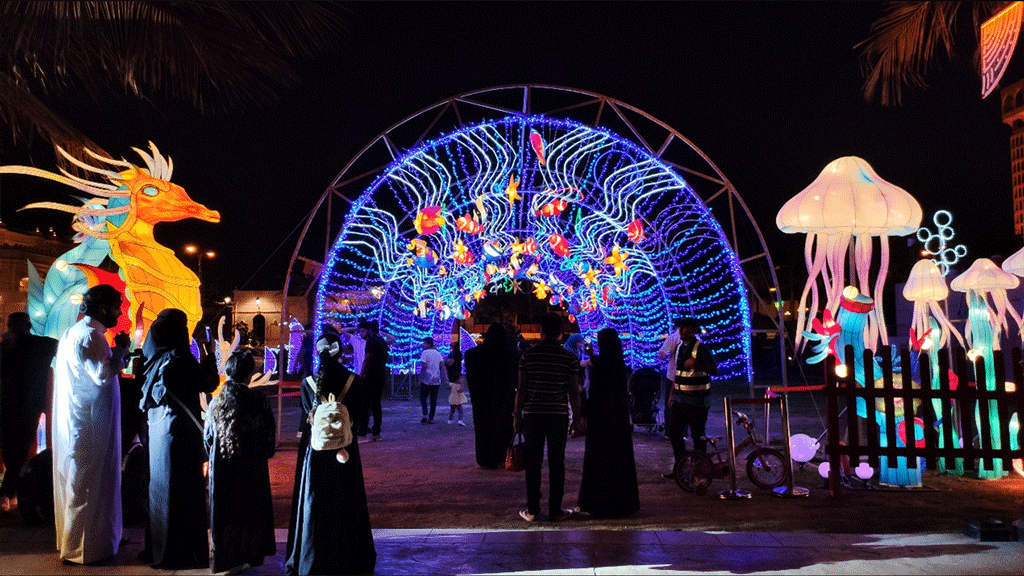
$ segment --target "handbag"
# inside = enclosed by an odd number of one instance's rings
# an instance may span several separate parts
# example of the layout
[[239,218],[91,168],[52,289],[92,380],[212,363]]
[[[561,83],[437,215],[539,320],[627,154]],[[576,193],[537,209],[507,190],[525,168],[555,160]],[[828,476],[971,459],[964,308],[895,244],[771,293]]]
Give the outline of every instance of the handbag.
[[507,449],[506,456],[505,467],[506,471],[517,472],[525,470],[525,441],[522,433],[516,433],[511,444]]
[[311,426],[310,445],[313,450],[322,451],[337,450],[349,445],[353,441],[351,420],[346,406],[341,403],[356,376],[351,373],[338,399],[331,393],[326,400],[321,397],[317,397],[320,402],[310,414],[308,422]]

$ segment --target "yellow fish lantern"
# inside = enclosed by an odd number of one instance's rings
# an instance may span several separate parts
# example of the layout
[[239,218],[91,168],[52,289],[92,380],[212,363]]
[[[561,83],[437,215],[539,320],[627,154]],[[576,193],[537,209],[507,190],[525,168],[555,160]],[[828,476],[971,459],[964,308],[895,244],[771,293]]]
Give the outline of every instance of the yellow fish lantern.
[[598,271],[596,267],[592,267],[588,264],[581,264],[580,267],[581,276],[586,286],[590,286],[592,284],[597,284],[597,277]]
[[424,235],[428,235],[436,233],[445,223],[441,206],[429,206],[421,209],[414,221],[414,226],[418,233]]
[[613,266],[615,272],[615,276],[617,277],[621,276],[624,271],[628,271],[629,269],[624,260],[628,257],[628,253],[621,251],[617,243],[613,248],[611,254],[603,260],[604,262]]
[[522,198],[518,191],[520,180],[515,179],[514,176],[510,175],[509,182],[506,188],[505,193],[508,197],[510,207],[512,206],[515,200],[521,200]]

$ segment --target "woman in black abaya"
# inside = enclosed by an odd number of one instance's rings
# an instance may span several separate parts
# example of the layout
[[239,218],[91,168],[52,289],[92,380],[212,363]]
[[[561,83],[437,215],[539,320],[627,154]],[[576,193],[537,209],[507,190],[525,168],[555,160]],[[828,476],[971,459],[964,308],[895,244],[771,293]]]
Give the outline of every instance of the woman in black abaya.
[[145,377],[140,408],[148,415],[150,478],[149,487],[149,524],[147,534],[147,550],[143,552],[155,568],[170,569],[206,568],[209,564],[206,503],[206,486],[202,468],[206,458],[202,428],[199,423],[200,407],[200,393],[209,393],[215,389],[219,380],[215,356],[209,352],[199,363],[191,354],[186,313],[177,309],[164,309],[152,324],[143,351],[147,359],[144,370]]
[[[314,451],[310,445],[310,427],[306,415],[316,408],[317,398],[334,394],[339,397],[351,372],[339,363],[341,341],[335,334],[327,333],[315,344],[320,362],[319,371],[303,380],[300,419],[301,437],[297,462],[285,568],[287,574],[358,574],[372,572],[377,560],[370,523],[361,461],[356,436],[346,448],[348,459],[344,464],[338,459],[336,450]],[[357,376],[342,400],[351,417],[360,414],[360,405],[363,400],[360,380]]]
[[274,518],[268,460],[275,453],[276,421],[267,399],[260,391],[247,386],[254,372],[255,362],[249,349],[232,354],[226,362],[225,371],[228,377],[220,393],[210,404],[205,426],[205,437],[209,454],[209,482],[212,561],[211,572],[218,573],[247,566],[253,567],[262,565],[265,557],[275,554]]
[[592,359],[589,394],[584,412],[587,416],[587,430],[581,484],[578,502],[579,509],[595,517],[620,517],[632,514],[640,510],[627,389],[627,369],[624,362],[621,342],[615,329],[605,328],[598,333],[599,354]]
[[465,356],[466,381],[472,407],[475,438],[475,451],[478,464],[485,468],[499,468],[504,465],[507,448],[512,441],[513,429],[512,415],[515,395],[518,357],[507,330],[498,322],[489,327],[482,344],[466,351]]

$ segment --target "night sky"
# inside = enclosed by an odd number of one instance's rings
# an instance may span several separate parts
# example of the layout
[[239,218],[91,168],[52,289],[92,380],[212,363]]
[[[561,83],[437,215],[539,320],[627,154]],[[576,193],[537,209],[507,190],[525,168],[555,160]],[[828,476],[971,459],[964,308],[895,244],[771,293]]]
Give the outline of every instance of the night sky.
[[[523,83],[560,85],[599,93],[631,104],[678,130],[700,148],[731,180],[756,217],[776,262],[802,264],[802,238],[783,235],[774,227],[775,215],[784,202],[812,182],[827,162],[844,155],[863,156],[883,178],[906,189],[921,202],[927,224],[936,209],[953,210],[957,240],[968,247],[968,258],[1013,253],[1022,245],[1012,229],[1009,128],[1001,123],[997,93],[982,101],[979,78],[968,65],[974,45],[962,44],[958,61],[940,61],[927,90],[911,90],[901,108],[864,102],[856,43],[864,39],[881,6],[874,3],[783,2],[701,3],[450,3],[359,3],[345,6],[346,30],[331,53],[301,65],[303,85],[282,91],[279,102],[263,109],[201,114],[190,106],[155,95],[146,102],[121,96],[98,104],[70,96],[46,99],[53,109],[115,156],[138,160],[129,147],[145,148],[149,139],[175,161],[174,178],[195,200],[221,212],[222,224],[185,221],[157,226],[157,239],[177,251],[190,240],[219,253],[215,261],[203,265],[204,281],[221,296],[233,289],[280,289],[298,233],[292,233],[345,164],[374,136],[416,111],[456,94],[494,86]],[[70,236],[69,216],[41,211],[15,212],[21,205],[40,200],[69,201],[73,189],[20,176],[2,176],[2,219],[14,228],[52,227]],[[55,166],[51,150],[38,142],[35,146],[0,150],[3,164],[31,163],[47,170]],[[1019,53],[1003,81],[1004,86],[1023,76]],[[917,252],[897,240],[893,251]]]

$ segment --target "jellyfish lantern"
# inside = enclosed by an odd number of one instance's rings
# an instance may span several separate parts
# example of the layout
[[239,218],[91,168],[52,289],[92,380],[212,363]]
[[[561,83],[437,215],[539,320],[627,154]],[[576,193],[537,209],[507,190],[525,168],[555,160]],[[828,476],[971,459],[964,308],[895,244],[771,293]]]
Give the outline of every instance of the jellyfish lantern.
[[[918,203],[908,192],[880,178],[868,163],[861,158],[849,156],[831,161],[809,186],[785,203],[776,218],[777,227],[785,233],[806,233],[805,259],[809,275],[801,295],[798,314],[797,347],[802,343],[801,330],[811,329],[806,312],[808,295],[811,299],[811,320],[817,313],[819,300],[818,289],[819,278],[824,285],[826,305],[833,315],[837,312],[844,288],[849,284],[859,286],[859,292],[867,297],[880,295],[888,272],[889,250],[887,236],[904,236],[915,233],[920,226],[922,211]],[[877,300],[864,335],[866,347],[874,350],[879,340],[886,345],[888,341],[880,299]],[[879,263],[873,286],[871,281],[874,236],[879,238]],[[847,274],[846,265],[848,254],[852,256],[853,264]]]
[[[966,293],[968,304],[968,317],[965,332],[967,342],[971,348],[968,354],[973,360],[979,356],[984,359],[984,374],[976,374],[977,381],[981,382],[984,376],[985,389],[991,391],[996,389],[993,361],[993,351],[999,349],[999,338],[1001,331],[1008,328],[1005,314],[1009,313],[1020,327],[1021,318],[1009,303],[1006,294],[1006,290],[1015,288],[1020,284],[1017,277],[1004,271],[988,258],[979,258],[966,271],[952,281],[950,286],[953,290]],[[991,445],[995,450],[1001,447],[998,409],[996,400],[988,400],[986,410],[991,426]],[[1004,474],[1001,459],[994,459],[991,470],[979,470],[979,478],[1001,478]],[[982,402],[976,405],[975,416],[979,431],[981,430]]]
[[[951,334],[964,347],[963,338],[951,323],[939,304],[948,297],[948,289],[940,267],[932,260],[925,259],[919,261],[913,266],[903,290],[904,297],[913,304],[912,322],[910,336],[911,349],[926,356],[930,369],[930,387],[936,390],[940,388],[940,376],[938,360],[941,349],[945,347]],[[942,427],[953,423],[943,423],[942,399],[932,399],[932,405],[938,425],[939,447],[945,448],[945,438]],[[940,472],[963,474],[964,463],[962,458],[956,458],[953,470],[947,469],[946,459],[942,458],[938,463]],[[952,425],[954,446],[958,445],[957,427]],[[951,412],[955,417],[957,412],[954,408]]]

